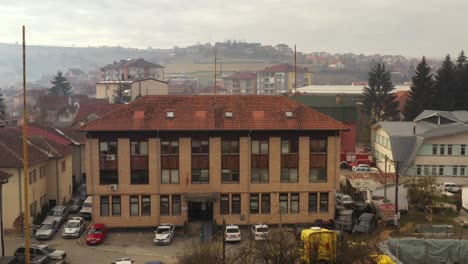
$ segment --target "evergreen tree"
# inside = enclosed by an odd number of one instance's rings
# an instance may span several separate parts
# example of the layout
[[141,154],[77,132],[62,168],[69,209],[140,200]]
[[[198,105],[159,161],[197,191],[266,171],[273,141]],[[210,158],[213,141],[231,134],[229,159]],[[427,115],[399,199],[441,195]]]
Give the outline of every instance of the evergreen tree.
[[5,120],[6,118],[6,107],[4,99],[3,93],[0,88],[0,120]]
[[410,89],[409,96],[403,111],[405,120],[410,121],[416,117],[424,110],[432,108],[431,103],[433,84],[431,69],[426,62],[425,56],[417,66],[416,72],[412,79],[412,83]]
[[456,75],[456,89],[455,106],[455,110],[464,110],[462,109],[468,110],[468,63],[467,58],[464,53],[464,51],[461,51],[458,57],[457,62],[455,67]]
[[442,63],[441,68],[437,72],[435,79],[434,88],[434,94],[432,106],[436,110],[451,111],[455,110],[456,84],[456,76],[455,65],[451,60],[448,54],[445,59]]
[[48,94],[58,96],[67,95],[71,94],[71,90],[72,88],[70,84],[66,78],[63,75],[61,71],[58,71],[56,76],[54,76],[52,81],[50,82],[54,85],[49,89],[48,90]]
[[372,124],[380,121],[389,120],[399,120],[399,112],[397,109],[398,105],[395,94],[391,93],[394,89],[391,79],[391,73],[385,69],[385,65],[378,63],[369,73],[368,86],[364,87],[362,106],[364,112],[367,113],[371,120]]
[[122,83],[122,81],[121,81],[116,89],[113,94],[113,102],[116,104],[122,104],[130,102],[131,98],[126,91],[130,90],[130,88],[131,88],[129,83]]

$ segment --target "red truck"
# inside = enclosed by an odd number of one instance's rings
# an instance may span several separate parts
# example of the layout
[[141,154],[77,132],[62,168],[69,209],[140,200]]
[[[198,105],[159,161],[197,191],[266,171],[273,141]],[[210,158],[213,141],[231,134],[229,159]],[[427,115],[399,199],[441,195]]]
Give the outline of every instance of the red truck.
[[357,166],[361,164],[365,164],[371,167],[373,160],[373,156],[371,152],[361,153],[346,153],[342,152],[340,156],[340,168],[346,169],[347,168],[352,168],[353,166]]

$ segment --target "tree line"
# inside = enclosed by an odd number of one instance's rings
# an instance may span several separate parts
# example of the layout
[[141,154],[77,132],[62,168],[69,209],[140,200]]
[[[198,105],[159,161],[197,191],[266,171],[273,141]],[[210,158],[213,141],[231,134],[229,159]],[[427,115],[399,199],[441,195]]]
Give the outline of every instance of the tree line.
[[391,73],[386,69],[384,64],[378,64],[370,70],[369,74],[368,85],[364,87],[362,103],[362,110],[370,117],[372,124],[381,121],[395,121],[402,120],[411,121],[425,110],[453,111],[458,110],[468,110],[468,61],[463,51],[461,51],[456,61],[452,61],[450,55],[446,56],[439,69],[433,75],[431,67],[427,63],[426,58],[422,57],[421,61],[417,66],[412,82],[407,100],[402,112],[398,110],[399,103],[394,92],[394,86],[391,80]]

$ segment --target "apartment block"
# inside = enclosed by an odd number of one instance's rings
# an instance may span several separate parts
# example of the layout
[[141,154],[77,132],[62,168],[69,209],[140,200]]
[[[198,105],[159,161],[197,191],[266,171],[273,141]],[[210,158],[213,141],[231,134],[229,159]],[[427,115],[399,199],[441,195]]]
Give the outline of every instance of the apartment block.
[[93,220],[114,227],[145,227],[167,222],[182,225],[186,222],[204,220],[233,223],[244,225],[259,222],[274,224],[310,223],[318,219],[328,220],[334,217],[334,192],[339,186],[340,131],[348,129],[345,125],[292,100],[281,96],[246,95],[242,96],[147,96],[123,106],[106,115],[79,128],[87,133],[87,193],[93,196]]
[[257,90],[258,94],[277,94],[286,93],[292,91],[292,89],[312,85],[312,72],[304,67],[296,67],[292,65],[284,63],[265,68],[265,69],[257,72]]

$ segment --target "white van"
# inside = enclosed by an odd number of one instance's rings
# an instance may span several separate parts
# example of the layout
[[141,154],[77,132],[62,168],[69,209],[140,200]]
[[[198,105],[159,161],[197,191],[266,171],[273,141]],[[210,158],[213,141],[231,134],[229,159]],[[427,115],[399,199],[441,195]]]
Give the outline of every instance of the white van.
[[80,216],[87,220],[91,220],[92,218],[92,196],[88,196],[84,202],[82,208],[79,213]]

